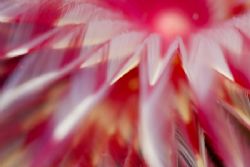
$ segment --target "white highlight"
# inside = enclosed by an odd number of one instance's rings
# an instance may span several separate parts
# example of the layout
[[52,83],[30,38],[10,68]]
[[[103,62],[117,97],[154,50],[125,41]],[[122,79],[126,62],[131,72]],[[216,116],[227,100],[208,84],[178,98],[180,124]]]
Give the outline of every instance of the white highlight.
[[82,102],[74,108],[66,118],[56,126],[55,130],[53,135],[56,140],[59,140],[64,139],[78,121],[85,115],[87,110],[90,108],[94,101],[96,97],[93,95],[84,99],[83,102]]
[[0,113],[4,111],[3,110],[10,106],[10,105],[21,97],[24,96],[34,93],[35,90],[39,90],[45,87],[48,83],[50,81],[56,78],[58,74],[56,73],[49,73],[34,79],[19,86],[15,88],[9,89],[11,90],[6,90],[0,97]]
[[3,15],[0,15],[0,22],[7,23],[11,21],[11,18]]
[[111,82],[111,85],[115,83],[118,80],[124,75],[130,71],[130,70],[134,68],[139,64],[140,60],[140,56],[142,47],[139,47],[139,48],[135,53],[126,63],[121,69],[114,77]]
[[23,54],[27,54],[29,51],[31,49],[38,45],[42,42],[49,38],[50,37],[55,34],[60,30],[58,29],[53,29],[53,30],[46,33],[25,44],[20,47],[13,50],[7,53],[6,57],[14,57],[19,56]]
[[109,55],[109,60],[108,69],[107,80],[110,82],[112,82],[113,77],[115,76],[119,69],[128,59],[131,54],[133,54],[134,50],[135,50],[142,40],[144,36],[144,33],[134,32],[128,32],[130,33],[125,33],[113,38],[110,44]]
[[10,57],[15,57],[26,54],[29,52],[29,48],[23,47],[24,48],[19,48],[9,52],[9,54],[8,52],[6,57],[12,58]]
[[[140,141],[142,149],[143,154],[148,164],[153,167],[155,166],[159,167],[170,166],[175,162],[172,162],[171,154],[174,154],[172,149],[173,145],[171,142],[172,136],[169,136],[168,141],[162,136],[162,131],[164,128],[160,122],[165,122],[171,126],[170,111],[166,111],[167,107],[163,108],[159,106],[165,101],[162,95],[165,93],[164,90],[166,86],[166,81],[168,78],[168,73],[161,78],[161,82],[155,86],[151,93],[149,95],[148,92],[147,85],[149,84],[147,79],[145,77],[141,78],[141,83],[142,91],[140,103],[140,124],[139,128]],[[143,69],[142,74],[144,76],[148,74]],[[163,117],[158,113],[168,113],[167,115],[163,114],[165,116]],[[169,90],[169,96],[171,93]],[[167,132],[170,133],[172,132]]]
[[105,93],[107,89],[107,86],[105,85],[95,94],[90,95],[84,98],[84,100],[77,105],[72,111],[67,114],[65,118],[56,125],[53,135],[53,138],[58,141],[61,140],[63,140],[70,132],[79,122],[80,120],[84,118],[84,117],[88,112]]

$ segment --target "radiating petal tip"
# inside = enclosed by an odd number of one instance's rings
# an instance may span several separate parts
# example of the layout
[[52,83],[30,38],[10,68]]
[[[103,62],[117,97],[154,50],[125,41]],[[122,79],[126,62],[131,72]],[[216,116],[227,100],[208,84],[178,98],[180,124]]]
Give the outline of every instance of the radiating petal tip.
[[173,0],[106,0],[34,0],[1,0],[0,5],[0,51],[2,55],[0,61],[0,163],[4,166],[77,166],[90,167],[94,166],[155,167],[195,166],[200,167],[220,166],[233,167],[247,167],[249,163],[249,131],[250,127],[249,100],[250,77],[248,66],[250,62],[248,58],[250,33],[249,1],[205,0],[177,1]]

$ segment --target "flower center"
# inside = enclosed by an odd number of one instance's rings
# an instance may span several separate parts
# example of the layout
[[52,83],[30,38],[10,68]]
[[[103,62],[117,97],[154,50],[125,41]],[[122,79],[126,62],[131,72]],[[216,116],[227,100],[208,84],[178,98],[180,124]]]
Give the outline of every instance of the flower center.
[[207,0],[145,0],[107,0],[113,7],[117,8],[127,15],[129,19],[131,19],[143,26],[157,32],[162,33],[167,36],[178,35],[182,35],[191,30],[202,27],[208,24],[210,20],[211,15],[208,7]]

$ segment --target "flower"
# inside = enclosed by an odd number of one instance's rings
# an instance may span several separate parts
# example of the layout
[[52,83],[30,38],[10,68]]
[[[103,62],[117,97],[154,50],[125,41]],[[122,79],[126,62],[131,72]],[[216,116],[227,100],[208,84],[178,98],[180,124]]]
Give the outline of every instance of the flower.
[[90,167],[94,166],[107,167],[119,166],[130,167],[146,166],[155,167],[195,166],[200,167],[220,166],[233,167],[247,167],[249,163],[249,131],[250,125],[249,102],[250,75],[248,71],[249,60],[250,17],[248,1],[227,0],[150,0],[146,1],[138,0],[35,0],[31,2],[27,0],[1,0],[0,5],[0,78],[0,166],[6,167],[11,166],[77,166]]

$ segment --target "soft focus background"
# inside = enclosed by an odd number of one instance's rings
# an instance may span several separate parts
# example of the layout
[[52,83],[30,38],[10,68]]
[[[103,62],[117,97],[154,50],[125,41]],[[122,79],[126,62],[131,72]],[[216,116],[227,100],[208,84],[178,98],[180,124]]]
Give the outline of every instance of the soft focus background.
[[0,7],[0,167],[198,167],[248,167],[250,156],[250,75],[249,71],[250,59],[250,0],[105,0],[0,0]]

